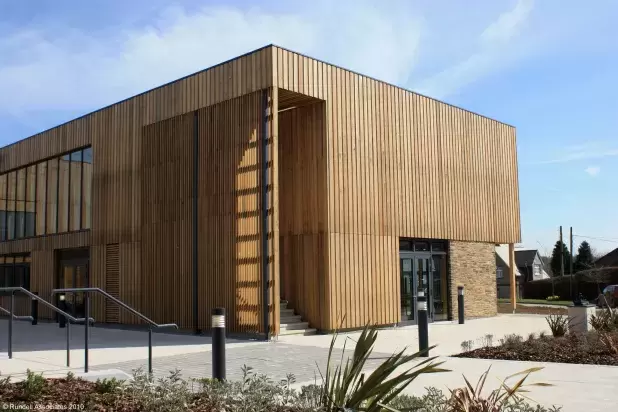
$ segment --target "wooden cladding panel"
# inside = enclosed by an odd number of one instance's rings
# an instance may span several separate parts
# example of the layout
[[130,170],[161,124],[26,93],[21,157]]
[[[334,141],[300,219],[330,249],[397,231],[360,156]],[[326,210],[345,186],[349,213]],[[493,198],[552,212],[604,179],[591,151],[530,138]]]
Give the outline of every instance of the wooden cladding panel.
[[323,102],[279,113],[279,141],[278,148],[280,172],[279,177],[279,206],[280,274],[282,295],[298,313],[314,327],[321,329],[325,327],[325,274],[327,213],[325,117],[325,106]]
[[[232,332],[255,333],[263,330],[261,311],[262,288],[260,228],[261,222],[261,163],[260,144],[262,137],[262,91],[201,109],[197,113],[199,137],[199,158],[198,283],[199,305],[198,322],[201,328],[210,328],[210,314],[212,307],[223,306],[227,311],[227,322]],[[121,296],[133,273],[144,273],[141,282],[141,304],[145,314],[158,322],[177,322],[183,328],[192,328],[192,273],[193,141],[195,122],[195,111],[144,127],[142,151],[142,211],[141,267],[129,272],[121,256],[121,273],[127,273],[127,281],[122,274]],[[278,264],[274,264],[277,244],[272,240],[279,231],[274,225],[275,201],[274,190],[277,185],[271,183],[268,189],[269,202],[270,252],[271,332],[277,331],[278,293]],[[276,137],[273,131],[273,96],[269,92],[268,149],[272,155]],[[269,181],[273,182],[276,158],[271,156],[268,168]]]
[[516,160],[515,133],[512,127],[414,93],[275,47],[273,53],[276,86],[327,100],[327,134],[328,150],[331,155],[329,162],[329,228],[330,232],[440,238],[501,243],[512,243],[520,240],[519,207]]
[[[178,323],[180,327],[188,328],[192,327],[191,302],[191,283],[192,253],[191,239],[192,229],[192,186],[193,166],[192,155],[194,114],[190,113],[147,126],[143,131],[142,160],[142,212],[141,269],[149,276],[141,281],[142,307],[147,316],[159,323]],[[123,281],[130,273],[122,261]]]
[[[227,309],[227,321],[231,330],[244,333],[255,333],[263,331],[261,305],[262,300],[261,249],[261,161],[260,146],[263,136],[263,111],[262,92],[257,92],[199,110],[199,224],[199,267],[200,324],[210,328],[210,310],[220,305]],[[279,235],[274,224],[274,190],[277,185],[273,183],[275,158],[271,157],[268,167],[269,187],[269,226],[270,294],[271,332],[276,331],[276,324],[278,308],[278,264],[274,263],[275,243],[272,238]],[[273,96],[269,94],[270,115],[267,126],[269,130],[268,150],[273,154],[273,145],[277,138],[273,132]]]
[[[52,251],[55,249],[64,249],[86,247],[91,244],[91,234],[88,230],[84,231],[73,232],[49,236],[44,236],[28,238],[5,242],[0,242],[0,255],[18,253],[22,253],[34,251],[44,251],[42,250]],[[53,266],[50,266],[48,269],[51,273]]]
[[[114,297],[119,298],[120,292],[120,249],[118,244],[114,244],[106,246],[106,266],[105,291]],[[110,323],[119,323],[119,318],[120,308],[112,302],[106,302],[105,317],[105,322]]]
[[[95,138],[111,140],[121,139],[119,135],[130,132],[134,138],[139,135],[139,127],[160,121],[272,86],[272,49],[267,47],[251,53],[183,78],[94,112],[0,149],[0,172],[12,169],[92,143]],[[122,122],[115,120],[124,117]],[[123,153],[114,152],[119,155]]]

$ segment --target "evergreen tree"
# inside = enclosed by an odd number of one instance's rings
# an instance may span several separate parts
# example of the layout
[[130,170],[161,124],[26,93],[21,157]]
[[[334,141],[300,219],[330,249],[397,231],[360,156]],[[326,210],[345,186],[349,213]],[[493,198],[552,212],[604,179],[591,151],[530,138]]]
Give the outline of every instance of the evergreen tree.
[[578,248],[578,252],[573,264],[575,273],[580,271],[592,268],[594,260],[592,251],[590,246],[587,241],[583,241]]
[[562,241],[558,240],[555,245],[552,254],[550,265],[552,273],[552,276],[557,277],[561,275],[560,254],[561,248],[563,252],[564,271],[565,275],[569,273],[569,265],[571,260],[569,251],[566,245]]

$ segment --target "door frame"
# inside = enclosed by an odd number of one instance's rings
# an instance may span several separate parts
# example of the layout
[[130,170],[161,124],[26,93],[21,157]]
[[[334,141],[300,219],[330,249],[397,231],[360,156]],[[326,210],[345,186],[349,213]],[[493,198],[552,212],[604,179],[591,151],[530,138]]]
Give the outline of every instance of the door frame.
[[[417,298],[418,294],[418,278],[417,274],[418,268],[418,260],[423,259],[430,265],[433,265],[432,252],[399,251],[400,269],[400,280],[402,275],[402,259],[412,259],[412,295],[410,300],[411,308],[414,314],[413,319],[403,319],[397,324],[401,326],[414,325],[418,324]],[[433,272],[430,266],[425,269],[428,274],[427,283],[427,295],[428,319],[430,323],[433,322],[433,303],[432,299],[433,279]],[[400,284],[399,297],[399,304],[400,316],[401,314],[401,286]]]
[[[64,267],[70,266],[74,268],[81,267],[85,267],[85,287],[90,287],[90,264],[89,248],[81,248],[77,249],[57,250],[57,267],[55,279],[55,288],[64,288]],[[59,294],[55,294],[55,304],[58,308],[60,302],[59,298]],[[76,316],[74,306],[69,313],[74,316]],[[72,286],[74,288],[76,283],[76,279],[74,276]],[[56,321],[59,321],[59,316],[56,312]],[[73,296],[73,301],[76,296]]]

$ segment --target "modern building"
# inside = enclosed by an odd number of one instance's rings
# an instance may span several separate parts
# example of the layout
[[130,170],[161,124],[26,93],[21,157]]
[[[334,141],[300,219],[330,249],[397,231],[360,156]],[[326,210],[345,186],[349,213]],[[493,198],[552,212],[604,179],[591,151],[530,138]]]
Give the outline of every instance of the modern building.
[[[369,323],[388,325],[416,321],[416,297],[422,290],[429,298],[431,320],[453,319],[457,312],[457,286],[464,285],[467,317],[496,315],[495,243],[512,244],[521,241],[515,128],[509,125],[294,52],[271,45],[94,112],[0,149],[1,234],[0,255],[3,285],[21,285],[49,299],[52,288],[87,286],[102,288],[159,323],[174,322],[187,329],[209,329],[211,308],[221,306],[227,309],[227,328],[232,332],[278,334],[290,328],[291,310],[312,328],[322,331],[357,328]],[[99,298],[93,298],[93,316],[98,322],[135,324],[138,319]],[[80,310],[84,298],[79,296],[71,307]]]

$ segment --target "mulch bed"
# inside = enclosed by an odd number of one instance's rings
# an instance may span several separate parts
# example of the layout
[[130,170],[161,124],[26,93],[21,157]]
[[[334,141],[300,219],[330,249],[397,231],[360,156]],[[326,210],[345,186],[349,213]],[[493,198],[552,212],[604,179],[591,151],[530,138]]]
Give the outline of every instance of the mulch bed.
[[[524,361],[603,365],[618,366],[618,354],[601,341],[597,332],[590,332],[585,335],[570,334],[565,337],[556,338],[549,336],[519,341],[511,340],[495,347],[485,347],[462,353],[454,357]],[[614,332],[613,336],[614,342],[618,342],[618,333]]]

